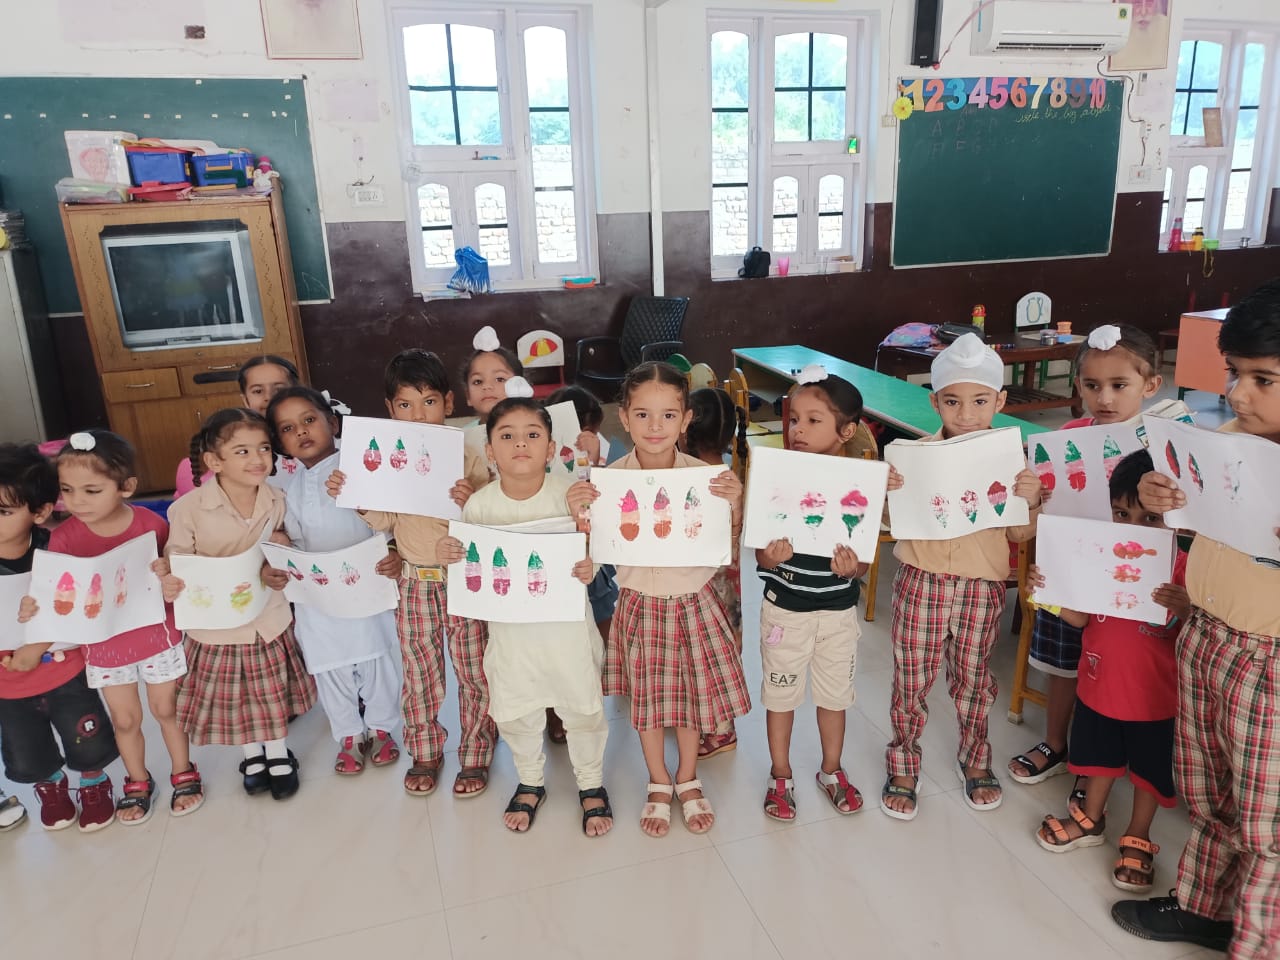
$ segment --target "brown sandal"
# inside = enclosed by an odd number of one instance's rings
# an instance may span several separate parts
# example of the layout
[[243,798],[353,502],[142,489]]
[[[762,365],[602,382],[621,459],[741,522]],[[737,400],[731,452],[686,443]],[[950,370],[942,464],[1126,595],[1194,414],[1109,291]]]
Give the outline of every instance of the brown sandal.
[[[1145,839],[1131,835],[1125,835],[1120,840],[1118,845],[1121,855],[1113,867],[1112,882],[1118,889],[1136,893],[1149,893],[1153,887],[1154,869],[1154,859],[1160,849],[1159,845]],[[1122,880],[1121,873],[1124,869],[1145,878],[1139,882]],[[1136,856],[1126,855],[1126,849],[1146,855],[1147,859],[1140,859]]]
[[735,730],[722,734],[713,733],[709,734],[703,734],[700,740],[698,751],[698,761],[706,760],[719,754],[735,750],[738,742]]
[[[404,790],[412,796],[426,797],[434,793],[439,783],[439,774],[440,760],[429,762],[416,762],[406,771],[404,779]],[[415,789],[410,786],[411,778],[429,777],[432,785],[426,789]]]
[[[489,770],[485,767],[462,768],[455,779],[453,793],[455,798],[469,799],[477,797],[484,793],[487,789],[489,780]],[[459,790],[459,786],[466,781],[477,781],[481,783],[480,789],[469,792]]]
[[[1036,833],[1036,838],[1042,848],[1054,853],[1064,853],[1082,847],[1096,846],[1105,843],[1105,816],[1096,821],[1086,815],[1081,807],[1074,806],[1070,809],[1068,821],[1052,815],[1046,815]],[[1072,837],[1068,828],[1069,822],[1074,822],[1081,832],[1080,836]]]

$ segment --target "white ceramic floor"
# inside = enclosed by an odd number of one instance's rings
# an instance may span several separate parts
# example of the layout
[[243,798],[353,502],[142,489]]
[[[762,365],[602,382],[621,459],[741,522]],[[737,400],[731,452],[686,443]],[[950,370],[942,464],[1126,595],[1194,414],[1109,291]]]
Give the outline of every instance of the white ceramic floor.
[[[622,703],[610,703],[611,735],[605,769],[618,821],[611,835],[590,841],[581,835],[575,789],[564,748],[548,749],[548,799],[531,834],[513,835],[501,826],[500,813],[516,781],[508,752],[500,745],[488,793],[462,802],[448,795],[457,755],[447,755],[444,788],[428,800],[407,797],[399,785],[404,766],[341,779],[331,772],[334,747],[319,709],[293,724],[290,743],[302,760],[303,789],[287,804],[243,795],[235,772],[238,750],[196,748],[210,798],[199,813],[179,821],[167,815],[167,788],[153,820],[139,828],[112,827],[93,835],[41,830],[28,787],[2,784],[28,802],[34,818],[0,838],[0,944],[6,957],[77,955],[106,960],[344,959],[353,956],[432,958],[795,958],[865,956],[1063,960],[1211,958],[1211,952],[1134,940],[1111,922],[1107,908],[1120,894],[1108,882],[1114,848],[1098,847],[1056,857],[1039,849],[1031,834],[1044,812],[1063,812],[1069,777],[1026,788],[1007,781],[1002,809],[986,814],[968,810],[952,768],[957,733],[943,683],[932,694],[919,818],[909,824],[891,820],[878,811],[891,672],[887,632],[893,562],[886,551],[877,622],[865,626],[860,648],[857,705],[850,710],[845,765],[868,799],[867,809],[853,817],[839,817],[811,782],[820,757],[811,707],[800,712],[793,745],[800,817],[791,825],[776,824],[760,812],[769,763],[760,708],[739,722],[740,749],[707,762],[701,772],[719,819],[709,836],[694,837],[677,822],[664,840],[649,839],[637,828],[646,774]],[[1042,714],[1029,707],[1024,727],[1005,722],[1015,641],[1005,629],[995,660],[1003,689],[992,715],[991,735],[998,764],[1040,739]],[[1170,887],[1187,825],[1183,810],[1157,817],[1157,893]],[[759,689],[759,658],[752,651],[759,606],[758,582],[745,576],[748,681]],[[151,724],[152,770],[162,782],[168,771],[158,733]],[[1127,815],[1130,791],[1122,787],[1113,798],[1114,840]],[[1192,404],[1212,423],[1217,399],[1193,395]],[[444,723],[456,731],[456,703],[449,702]]]

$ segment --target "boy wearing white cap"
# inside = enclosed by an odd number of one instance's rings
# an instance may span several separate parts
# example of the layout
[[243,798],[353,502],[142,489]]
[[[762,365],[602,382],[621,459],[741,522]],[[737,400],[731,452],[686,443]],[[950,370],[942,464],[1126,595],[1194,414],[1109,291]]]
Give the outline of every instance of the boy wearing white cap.
[[[893,691],[890,708],[893,737],[886,752],[887,773],[880,809],[894,819],[913,820],[918,811],[916,791],[921,765],[920,739],[927,717],[926,698],[945,659],[949,692],[955,702],[960,730],[958,770],[970,808],[987,812],[1001,805],[1001,786],[991,770],[991,747],[987,737],[989,713],[997,691],[988,664],[1006,602],[1006,582],[1011,575],[1009,543],[1033,539],[1041,500],[1041,482],[1029,468],[1018,473],[1012,493],[1027,500],[1033,515],[1026,526],[977,531],[949,540],[900,540],[894,553],[901,564],[895,579],[891,634],[894,653]],[[932,361],[932,402],[942,421],[942,429],[929,440],[947,439],[990,428],[994,415],[1005,405],[1004,363],[974,334],[964,334]],[[900,489],[904,478],[891,467],[889,490]]]

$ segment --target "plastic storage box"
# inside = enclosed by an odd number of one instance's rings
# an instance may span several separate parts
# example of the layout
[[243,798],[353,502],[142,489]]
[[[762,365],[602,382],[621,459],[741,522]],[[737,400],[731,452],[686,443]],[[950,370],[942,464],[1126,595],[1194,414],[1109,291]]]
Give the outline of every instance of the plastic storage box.
[[168,149],[155,147],[137,148],[126,147],[130,173],[134,186],[141,186],[147,183],[191,183],[190,152],[176,149]]
[[250,153],[233,153],[206,155],[196,155],[191,159],[195,185],[202,186],[225,184],[234,184],[238,186],[247,186],[252,183],[252,173],[254,166],[254,158]]

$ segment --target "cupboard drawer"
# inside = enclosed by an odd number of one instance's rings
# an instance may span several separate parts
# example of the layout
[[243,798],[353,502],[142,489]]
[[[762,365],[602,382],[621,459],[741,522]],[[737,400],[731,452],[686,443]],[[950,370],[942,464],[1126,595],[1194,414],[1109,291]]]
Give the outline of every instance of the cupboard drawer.
[[134,370],[136,371],[102,373],[103,392],[108,403],[131,403],[148,400],[175,398],[181,395],[177,370],[171,367]]
[[[212,359],[203,363],[181,365],[179,374],[183,395],[196,396],[225,393],[239,394],[238,373],[243,363],[258,353],[231,359]],[[289,354],[276,354],[290,361],[295,362],[293,356]]]

